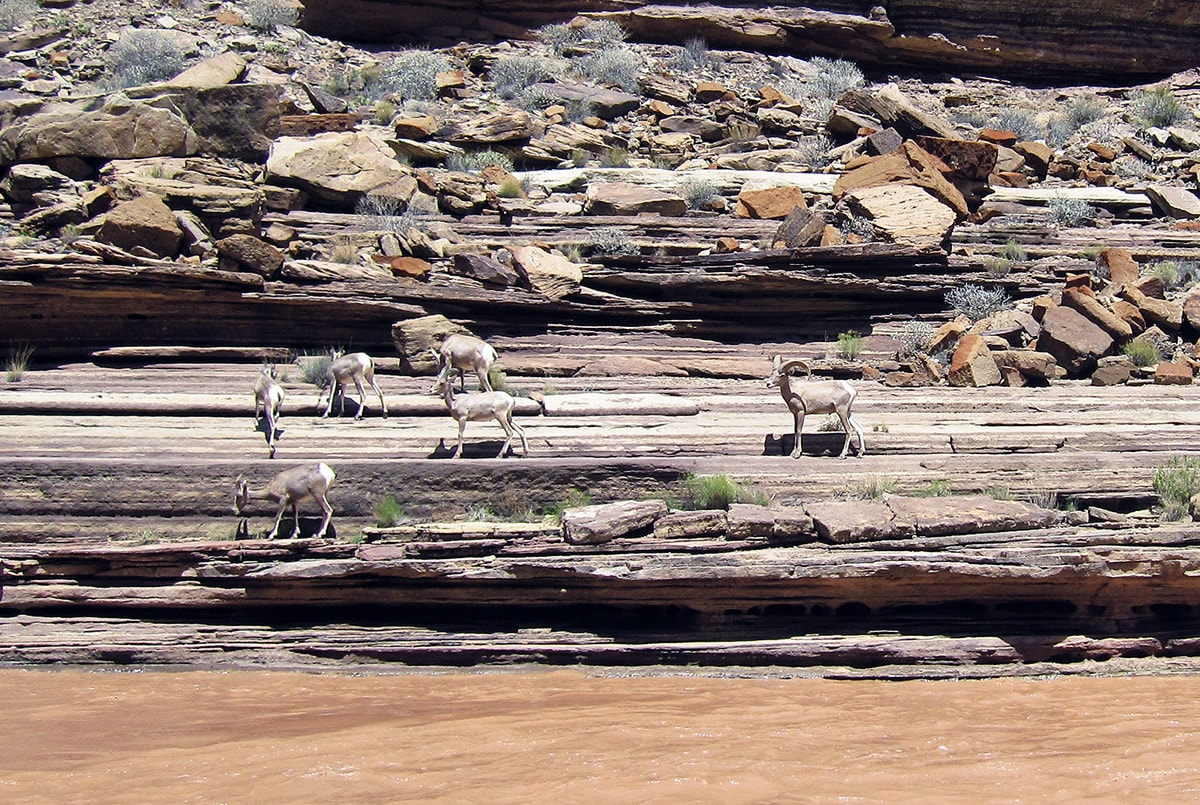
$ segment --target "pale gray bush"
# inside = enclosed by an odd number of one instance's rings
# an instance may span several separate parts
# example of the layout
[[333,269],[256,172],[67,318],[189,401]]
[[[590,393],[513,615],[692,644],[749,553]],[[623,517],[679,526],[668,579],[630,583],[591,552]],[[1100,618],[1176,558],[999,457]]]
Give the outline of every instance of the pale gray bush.
[[1160,86],[1136,92],[1131,98],[1130,114],[1137,120],[1148,126],[1166,127],[1193,117],[1192,113],[1180,102],[1170,87]]
[[490,77],[495,86],[497,95],[504,99],[516,98],[533,85],[551,79],[555,73],[552,62],[546,58],[534,56],[506,56],[499,58],[490,71]]
[[1093,219],[1097,212],[1096,208],[1084,200],[1061,196],[1057,196],[1049,200],[1047,205],[1052,222],[1057,225],[1070,226],[1079,226]]
[[243,6],[246,10],[248,24],[256,30],[266,32],[273,32],[282,27],[294,26],[298,18],[298,8],[286,0],[243,0]]
[[496,165],[507,171],[511,172],[514,168],[513,160],[509,156],[496,151],[489,150],[473,153],[453,154],[446,158],[444,165],[449,170],[472,173],[480,171],[489,166]]
[[809,62],[813,72],[806,82],[816,97],[835,100],[847,91],[863,84],[865,79],[862,72],[855,63],[841,59],[830,59],[822,57],[816,57]]
[[565,23],[545,25],[535,31],[536,36],[553,54],[560,55],[569,48],[578,45],[582,38],[581,30]]
[[936,330],[930,323],[915,319],[908,319],[902,326],[895,337],[900,342],[901,346],[899,353],[901,357],[910,357],[924,351]]
[[604,19],[587,21],[581,28],[581,38],[583,42],[602,48],[612,48],[622,44],[628,39],[628,33],[625,28],[615,21]]
[[584,75],[591,81],[598,84],[615,87],[633,93],[639,89],[639,73],[643,64],[640,55],[628,48],[614,48],[601,50],[583,59],[581,69]]
[[680,187],[680,192],[690,209],[698,209],[721,196],[715,184],[707,178],[690,176],[685,178]]
[[177,75],[184,67],[184,55],[180,46],[172,37],[161,31],[141,29],[134,29],[125,32],[108,50],[106,58],[113,82],[117,88],[138,86],[167,80]]
[[673,56],[670,61],[671,68],[678,73],[689,73],[705,69],[711,64],[712,58],[705,40],[701,38],[690,38]]
[[1018,108],[1008,108],[995,117],[990,127],[1002,131],[1010,131],[1016,134],[1018,140],[1032,141],[1041,139],[1046,136],[1045,128],[1037,121],[1036,116],[1032,111]]
[[640,254],[640,248],[632,237],[617,227],[602,227],[592,231],[584,244],[586,253],[590,256],[624,256]]
[[420,50],[409,50],[401,53],[384,65],[377,76],[369,81],[365,91],[371,97],[376,98],[391,94],[399,95],[403,100],[431,100],[437,97],[437,74],[449,69],[450,63],[441,55],[430,51]]
[[988,289],[976,284],[967,284],[952,289],[945,294],[945,301],[951,309],[968,317],[973,323],[1012,306],[1012,301],[1007,292],[1000,288]]

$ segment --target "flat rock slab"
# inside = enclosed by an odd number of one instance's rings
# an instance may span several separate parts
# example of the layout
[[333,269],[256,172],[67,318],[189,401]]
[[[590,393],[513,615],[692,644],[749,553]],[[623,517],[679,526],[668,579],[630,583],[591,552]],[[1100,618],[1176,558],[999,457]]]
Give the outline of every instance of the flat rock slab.
[[700,404],[694,400],[662,394],[628,394],[582,393],[565,395],[549,395],[544,398],[542,406],[546,416],[594,416],[639,415],[694,416],[700,413]]

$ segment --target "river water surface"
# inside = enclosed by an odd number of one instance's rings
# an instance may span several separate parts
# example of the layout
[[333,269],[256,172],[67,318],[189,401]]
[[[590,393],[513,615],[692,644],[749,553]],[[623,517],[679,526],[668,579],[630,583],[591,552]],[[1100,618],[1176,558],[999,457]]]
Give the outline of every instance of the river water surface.
[[572,670],[390,675],[309,674],[282,672],[144,672],[28,671],[0,670],[5,740],[0,755],[0,802],[227,803],[364,802],[611,803],[928,802],[1176,802],[1200,799],[1200,677],[1057,678],[903,682],[744,678],[691,675],[613,676]]

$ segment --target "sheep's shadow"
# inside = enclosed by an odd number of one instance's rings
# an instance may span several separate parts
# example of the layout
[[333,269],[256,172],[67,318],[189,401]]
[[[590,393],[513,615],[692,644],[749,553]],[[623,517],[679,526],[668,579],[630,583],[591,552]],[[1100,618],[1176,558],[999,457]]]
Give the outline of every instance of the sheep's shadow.
[[[801,440],[801,454],[816,456],[836,456],[840,454],[846,435],[840,431],[835,432],[825,432],[803,433]],[[795,444],[795,437],[793,433],[786,433],[781,435],[767,434],[764,438],[762,456],[790,456]],[[855,454],[857,446],[855,438],[852,434],[849,455]]]
[[[256,531],[252,534],[249,525],[249,517],[241,516],[234,536],[236,540],[266,540],[269,533],[273,515],[269,515]],[[307,515],[302,512],[299,519],[300,527],[299,539],[305,539],[314,537],[323,521],[323,514]],[[280,526],[280,535],[274,539],[290,539],[292,524],[290,508],[285,514]],[[336,526],[331,519],[323,539],[330,540],[336,540],[337,536]]]
[[[503,438],[468,441],[464,442],[462,458],[496,458],[498,453],[504,442]],[[434,448],[426,457],[430,459],[452,459],[457,442],[453,440],[448,441],[442,437]],[[510,445],[507,456],[512,457],[521,457],[520,449],[515,449]]]

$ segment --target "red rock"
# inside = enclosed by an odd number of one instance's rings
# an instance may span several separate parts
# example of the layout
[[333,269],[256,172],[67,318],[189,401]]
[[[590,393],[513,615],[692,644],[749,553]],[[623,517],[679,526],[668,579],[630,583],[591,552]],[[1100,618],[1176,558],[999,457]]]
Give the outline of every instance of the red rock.
[[1101,252],[1097,259],[1097,265],[1108,270],[1110,280],[1114,283],[1132,283],[1138,279],[1140,271],[1139,265],[1128,250],[1117,247],[1108,247]]
[[1017,137],[1015,132],[985,128],[980,131],[979,138],[982,141],[1004,146],[1011,147],[1015,145],[1017,141]]
[[742,190],[738,197],[733,216],[740,218],[765,219],[784,219],[796,208],[808,209],[802,190],[795,186],[780,186],[755,190]]
[[1194,379],[1194,371],[1188,363],[1161,361],[1157,364],[1154,380],[1155,385],[1191,385]]
[[960,338],[952,358],[948,375],[950,386],[982,387],[1000,384],[1002,377],[999,369],[983,337],[969,333]]

